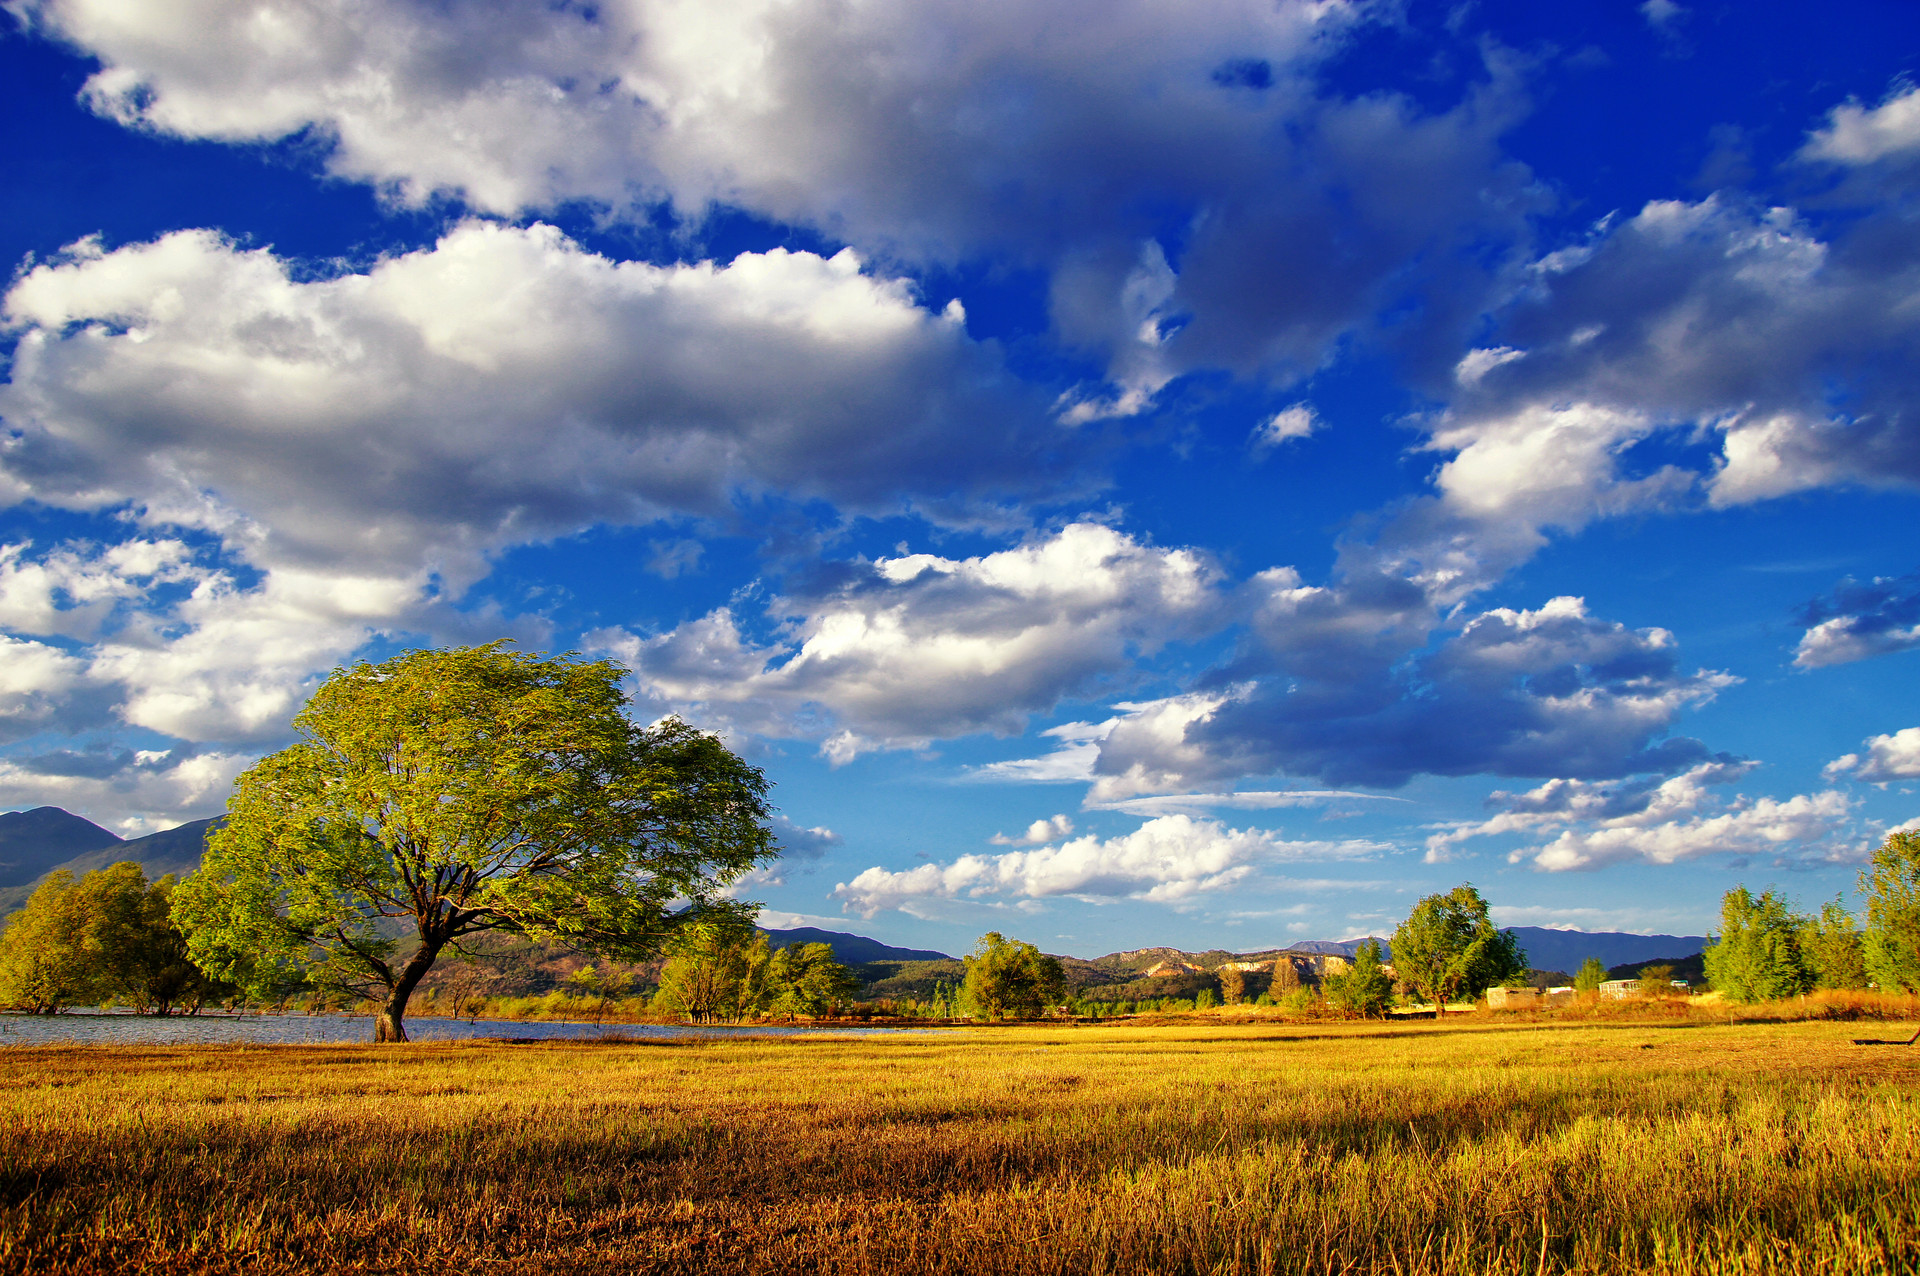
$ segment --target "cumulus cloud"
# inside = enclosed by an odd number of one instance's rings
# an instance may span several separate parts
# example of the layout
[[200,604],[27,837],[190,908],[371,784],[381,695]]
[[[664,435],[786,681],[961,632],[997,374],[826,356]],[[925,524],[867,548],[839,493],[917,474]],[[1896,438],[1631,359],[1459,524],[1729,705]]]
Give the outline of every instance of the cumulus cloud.
[[0,545],[0,626],[15,633],[83,639],[94,636],[117,607],[146,596],[154,587],[194,581],[202,575],[193,568],[191,551],[178,539],[153,540],[136,537],[110,546],[64,545],[36,555],[30,542]]
[[1023,833],[1015,836],[995,834],[988,839],[990,844],[1010,846],[1025,845],[1038,845],[1061,840],[1070,837],[1074,831],[1073,821],[1066,814],[1057,814],[1051,818],[1033,821]]
[[1318,429],[1322,424],[1310,404],[1298,403],[1275,414],[1257,426],[1251,438],[1250,445],[1255,456],[1263,456],[1289,440],[1308,437]]
[[1170,903],[1243,884],[1266,863],[1362,857],[1382,848],[1366,842],[1289,842],[1270,831],[1231,829],[1218,822],[1174,814],[1149,821],[1131,833],[1106,840],[1090,834],[1052,846],[988,856],[964,856],[947,864],[926,864],[900,872],[872,866],[832,893],[851,911],[868,918],[887,908],[914,912],[935,900],[1012,898],[1026,900],[1065,896],[1086,900],[1136,899]]
[[[1494,578],[1538,547],[1545,529],[1577,530],[1594,519],[1647,509],[1750,503],[1822,485],[1920,483],[1920,442],[1909,405],[1920,384],[1909,352],[1920,335],[1920,317],[1909,303],[1920,260],[1906,237],[1872,217],[1844,236],[1824,238],[1790,208],[1758,208],[1719,194],[1694,203],[1655,200],[1624,221],[1603,220],[1588,240],[1541,257],[1498,319],[1499,345],[1471,352],[1453,373],[1450,406],[1428,423],[1427,447],[1448,455],[1438,478],[1440,512],[1420,516],[1433,527],[1402,529],[1414,556],[1479,552],[1491,558],[1476,578]],[[1657,459],[1659,443],[1708,442],[1714,460],[1708,469]]]
[[1075,523],[1016,548],[962,560],[917,553],[858,565],[849,581],[818,596],[774,599],[769,611],[787,621],[778,639],[763,645],[749,640],[732,611],[724,608],[653,638],[606,630],[589,638],[630,665],[645,698],[771,735],[822,739],[827,756],[842,761],[870,748],[919,746],[927,741],[980,731],[1018,732],[1029,714],[1128,674],[1134,659],[1171,641],[1206,633],[1222,609],[1217,568],[1193,550],[1155,548],[1101,524]]
[[1920,572],[1896,578],[1877,578],[1868,584],[1845,580],[1831,595],[1815,599],[1801,609],[1800,620],[1808,626],[1797,646],[1795,664],[1803,668],[1817,668],[1920,648]]
[[1811,133],[1800,154],[1803,159],[1845,165],[1868,164],[1898,156],[1911,156],[1920,152],[1920,88],[1910,87],[1870,109],[1852,101],[1834,108],[1829,114],[1826,126]]
[[[1530,175],[1500,154],[1496,140],[1521,109],[1513,71],[1492,57],[1484,82],[1441,111],[1381,91],[1345,100],[1322,92],[1316,74],[1374,7],[1317,0],[1231,0],[1202,11],[1146,0],[1033,5],[963,0],[656,3],[622,0],[588,6],[436,0],[260,0],[243,10],[211,2],[129,7],[104,0],[15,0],[16,12],[102,61],[83,96],[109,119],[174,135],[250,143],[302,133],[323,148],[329,169],[413,204],[450,191],[476,208],[509,215],[583,198],[622,212],[664,199],[694,217],[717,202],[816,228],[873,250],[945,259],[1000,253],[1049,271],[1057,327],[1071,340],[1108,350],[1122,396],[1138,400],[1185,367],[1310,371],[1332,341],[1411,289],[1463,296],[1482,272],[1469,261],[1491,238],[1520,234]],[[1170,208],[1181,224],[1177,272],[1157,241]]]
[[617,263],[583,250],[552,228],[464,223],[431,247],[333,278],[305,279],[267,250],[243,250],[207,231],[185,231],[106,254],[88,246],[24,274],[5,297],[5,317],[21,333],[0,408],[13,432],[0,459],[14,495],[79,509],[132,503],[151,521],[207,528],[237,543],[257,565],[324,566],[350,560],[362,575],[435,569],[456,585],[481,573],[486,552],[604,522],[640,522],[674,513],[724,514],[735,493],[773,490],[871,512],[1028,493],[1058,477],[1063,436],[956,319],[920,308],[905,281],[870,277],[851,250],[830,258],[781,250],[742,255],[726,266]]
[[1865,742],[1865,755],[1849,753],[1828,764],[1824,773],[1830,777],[1848,776],[1862,781],[1883,784],[1897,780],[1920,779],[1920,728],[1905,728],[1893,733],[1875,736]]
[[[1180,745],[1206,759],[1196,770],[1206,779],[1233,773],[1315,775],[1337,784],[1397,787],[1416,774],[1617,777],[1648,771],[1673,772],[1703,760],[1707,749],[1696,740],[1667,735],[1681,710],[1707,701],[1736,679],[1720,672],[1683,670],[1673,636],[1662,629],[1635,630],[1588,615],[1582,599],[1558,597],[1535,611],[1497,608],[1472,617],[1429,651],[1393,632],[1407,622],[1398,608],[1349,605],[1323,591],[1272,579],[1272,606],[1261,623],[1267,642],[1248,657],[1275,665],[1285,679],[1267,678],[1252,693],[1227,699],[1184,731]],[[1302,617],[1298,630],[1286,622],[1289,613]]]
[[1768,854],[1779,864],[1843,861],[1855,857],[1857,849],[1844,839],[1854,804],[1841,792],[1830,790],[1778,800],[1770,797],[1720,799],[1713,790],[1740,780],[1754,768],[1750,761],[1722,758],[1664,779],[1643,776],[1606,785],[1560,777],[1524,793],[1495,792],[1487,801],[1499,810],[1485,821],[1440,825],[1428,840],[1427,862],[1445,862],[1459,844],[1475,838],[1518,834],[1533,842],[1508,853],[1509,863],[1529,862],[1547,872],[1596,869],[1615,863],[1635,861],[1661,865],[1717,854],[1740,856]]

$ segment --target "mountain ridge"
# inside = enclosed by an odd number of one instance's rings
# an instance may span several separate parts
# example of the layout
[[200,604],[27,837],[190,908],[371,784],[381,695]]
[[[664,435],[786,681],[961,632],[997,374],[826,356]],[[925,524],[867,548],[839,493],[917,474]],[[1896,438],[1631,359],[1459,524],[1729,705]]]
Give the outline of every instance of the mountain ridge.
[[[20,907],[47,873],[64,868],[79,875],[128,859],[140,863],[149,878],[190,872],[199,865],[206,835],[222,817],[189,822],[175,828],[126,840],[56,806],[0,814],[0,917]],[[1598,958],[1604,966],[1693,957],[1704,950],[1706,937],[1608,931],[1588,932],[1519,926],[1509,927],[1526,951],[1532,969],[1572,972],[1588,957]],[[1209,971],[1228,961],[1265,961],[1286,953],[1351,957],[1368,936],[1341,940],[1304,940],[1281,946],[1239,951],[1217,948],[1193,952],[1163,945],[1117,951],[1093,958],[1066,958],[1074,964],[1139,975],[1164,962],[1185,963]],[[775,947],[796,943],[828,943],[843,964],[860,965],[877,962],[954,961],[955,957],[937,950],[899,947],[856,933],[801,927],[783,930],[766,928]],[[24,880],[19,876],[35,866],[39,870]],[[1387,939],[1373,936],[1390,952]]]

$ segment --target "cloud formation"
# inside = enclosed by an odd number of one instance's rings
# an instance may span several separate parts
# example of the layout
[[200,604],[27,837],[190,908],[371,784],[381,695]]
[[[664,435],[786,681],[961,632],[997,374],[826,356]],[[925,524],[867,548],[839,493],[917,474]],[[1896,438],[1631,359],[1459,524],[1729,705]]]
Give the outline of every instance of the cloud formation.
[[1131,833],[1106,840],[1090,834],[1057,845],[990,856],[966,855],[945,865],[927,864],[900,872],[872,866],[832,893],[849,910],[869,919],[886,908],[913,912],[935,901],[962,899],[1040,899],[1061,896],[1098,900],[1124,898],[1171,903],[1241,885],[1266,863],[1358,858],[1383,849],[1367,842],[1290,842],[1271,831],[1230,829],[1219,822],[1175,814],[1150,820]]
[[1110,410],[1131,411],[1170,377],[1199,366],[1294,375],[1311,370],[1340,335],[1368,326],[1377,309],[1424,293],[1429,310],[1454,321],[1487,274],[1475,258],[1491,240],[1518,236],[1535,193],[1524,168],[1501,155],[1496,138],[1521,112],[1517,70],[1490,52],[1482,77],[1439,110],[1387,91],[1346,98],[1323,92],[1317,74],[1355,32],[1392,14],[1360,2],[1233,0],[1203,10],[1145,0],[1064,0],[1044,8],[998,0],[887,0],[850,6],[821,0],[553,5],[527,0],[259,0],[242,11],[212,2],[130,8],[107,0],[20,0],[32,23],[101,60],[83,95],[96,112],[136,128],[237,143],[303,136],[323,150],[328,169],[413,205],[450,192],[477,209],[510,216],[586,199],[627,215],[663,201],[696,219],[716,203],[815,228],[871,251],[942,262],[994,254],[1049,274],[1054,322],[1068,341],[1106,352],[1120,393]]
[[1894,578],[1876,578],[1868,585],[1847,579],[1830,595],[1815,599],[1801,608],[1800,619],[1808,627],[1796,647],[1795,664],[1805,669],[1829,666],[1920,648],[1920,572]]
[[734,494],[770,491],[876,513],[1029,493],[1061,478],[1056,453],[1071,442],[1046,421],[1044,406],[1003,375],[992,351],[967,339],[958,316],[922,310],[905,281],[870,277],[850,250],[830,259],[782,250],[742,255],[726,266],[621,264],[585,251],[551,228],[464,223],[430,248],[383,260],[365,272],[308,280],[266,250],[244,250],[207,231],[185,231],[106,254],[82,244],[65,260],[32,268],[5,296],[5,318],[21,332],[0,410],[16,434],[0,456],[9,496],[79,509],[132,503],[149,522],[204,528],[235,542],[255,564],[327,567],[350,561],[360,575],[437,570],[456,586],[481,574],[487,552],[604,522],[635,523],[673,514],[724,515]]
[[1173,641],[1205,634],[1222,614],[1218,571],[1206,557],[1189,550],[1156,548],[1098,523],[1075,523],[1016,548],[961,560],[920,553],[856,564],[849,580],[817,596],[775,599],[768,611],[785,622],[774,642],[759,646],[746,637],[733,611],[724,608],[653,638],[606,630],[589,638],[631,666],[643,697],[770,735],[823,739],[826,755],[842,762],[871,747],[916,747],[928,741],[982,731],[1018,733],[1029,715],[1128,675],[1135,659]]
[[1824,772],[1830,777],[1844,776],[1865,782],[1883,784],[1897,780],[1920,779],[1920,727],[1902,729],[1894,733],[1875,736],[1866,741],[1864,756],[1849,752],[1828,765]]

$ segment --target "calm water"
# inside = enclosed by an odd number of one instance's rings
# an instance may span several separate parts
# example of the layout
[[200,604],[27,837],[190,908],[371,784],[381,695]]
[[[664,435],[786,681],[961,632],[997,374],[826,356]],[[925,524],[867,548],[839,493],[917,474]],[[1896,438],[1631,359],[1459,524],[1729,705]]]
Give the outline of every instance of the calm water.
[[[372,1042],[372,1018],[367,1015],[215,1015],[157,1018],[128,1014],[78,1012],[51,1016],[0,1015],[0,1047],[59,1043],[129,1045],[172,1044],[351,1044]],[[634,1037],[665,1038],[785,1037],[815,1035],[895,1036],[924,1030],[857,1028],[820,1029],[771,1026],[713,1027],[572,1022],[535,1022],[409,1018],[406,1025],[412,1041],[519,1038],[524,1039],[592,1038],[612,1033]]]

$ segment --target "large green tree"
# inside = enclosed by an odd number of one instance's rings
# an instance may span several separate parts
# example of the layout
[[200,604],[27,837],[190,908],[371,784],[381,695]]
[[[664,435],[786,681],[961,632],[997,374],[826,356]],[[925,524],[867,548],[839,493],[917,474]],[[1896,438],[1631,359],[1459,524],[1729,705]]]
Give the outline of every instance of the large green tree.
[[149,883],[140,865],[127,860],[76,878],[64,870],[50,875],[0,935],[0,999],[41,1014],[117,998],[144,1012],[165,1015],[179,1008],[195,1008],[208,996],[224,990],[189,959],[185,938],[171,919],[172,877]]
[[1044,954],[1030,943],[1007,939],[998,932],[990,932],[982,937],[973,951],[962,959],[967,967],[961,997],[972,1012],[990,1019],[1035,1017],[1065,997],[1065,974],[1058,960]]
[[1391,957],[1397,977],[1434,1004],[1437,1018],[1455,998],[1476,998],[1488,988],[1528,973],[1526,955],[1511,932],[1497,929],[1490,920],[1488,903],[1471,884],[1464,884],[1447,893],[1429,896],[1419,901],[1391,938]]
[[751,906],[725,897],[726,888],[774,853],[763,775],[715,739],[673,718],[642,727],[626,716],[619,665],[567,656],[545,658],[511,651],[499,642],[473,648],[425,650],[335,671],[293,721],[300,741],[263,759],[238,778],[225,825],[211,838],[202,868],[179,886],[175,901],[197,963],[218,974],[264,987],[294,971],[321,987],[343,988],[379,1001],[376,1040],[404,1042],[407,999],[444,951],[475,935],[507,932],[635,961],[650,956],[685,926],[749,914]]
[[1801,944],[1808,957],[1818,987],[1824,989],[1857,989],[1866,987],[1868,982],[1862,936],[1854,917],[1837,898],[1824,904],[1819,915],[1809,919],[1802,932]]
[[1723,895],[1720,935],[1704,950],[1704,969],[1713,988],[1733,1002],[1750,1003],[1783,999],[1804,993],[1815,985],[1815,974],[1800,941],[1809,920],[1796,914],[1781,895],[1769,890],[1756,897],[1741,885]]
[[1920,991],[1920,830],[1905,830],[1891,833],[1874,855],[1868,869],[1861,875],[1860,888],[1867,900],[1867,919],[1863,940],[1865,972],[1883,990]]

